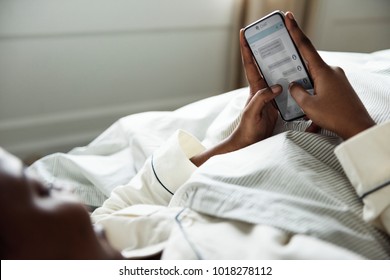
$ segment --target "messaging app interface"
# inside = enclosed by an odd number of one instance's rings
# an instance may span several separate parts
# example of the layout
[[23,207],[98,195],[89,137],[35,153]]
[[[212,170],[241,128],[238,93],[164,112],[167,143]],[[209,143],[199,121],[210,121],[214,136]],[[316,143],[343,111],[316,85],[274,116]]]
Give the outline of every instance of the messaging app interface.
[[297,82],[312,94],[313,92],[313,87],[304,67],[301,62],[298,54],[293,44],[290,39],[287,31],[284,25],[283,20],[279,15],[275,15],[253,26],[246,31],[246,37],[248,42],[264,76],[269,86],[276,84],[282,85],[284,91],[276,99],[279,108],[284,114],[284,119],[292,119],[302,114],[302,111],[297,104],[288,91],[288,85],[293,81]]

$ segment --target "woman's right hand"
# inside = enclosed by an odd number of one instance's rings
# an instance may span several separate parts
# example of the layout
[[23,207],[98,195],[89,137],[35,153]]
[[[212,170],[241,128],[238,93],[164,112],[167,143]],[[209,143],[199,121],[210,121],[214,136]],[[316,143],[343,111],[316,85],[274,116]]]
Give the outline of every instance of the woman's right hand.
[[299,27],[291,12],[286,13],[286,24],[291,36],[304,59],[307,63],[310,73],[314,83],[314,95],[309,95],[303,87],[295,83],[290,84],[289,91],[298,104],[309,118],[317,125],[334,132],[345,140],[374,125],[375,124],[345,75],[343,70],[338,67],[332,67],[326,64],[319,55],[312,44]]

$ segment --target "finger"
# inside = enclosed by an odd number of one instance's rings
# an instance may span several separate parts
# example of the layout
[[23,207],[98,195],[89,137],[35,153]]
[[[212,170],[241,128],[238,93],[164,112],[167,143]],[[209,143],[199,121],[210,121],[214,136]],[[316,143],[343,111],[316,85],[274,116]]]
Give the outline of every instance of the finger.
[[240,41],[241,55],[244,68],[249,85],[251,87],[252,93],[254,93],[261,89],[265,88],[267,86],[260,73],[257,65],[253,57],[248,44],[247,43],[244,37],[244,29],[240,30]]
[[290,83],[289,87],[289,91],[291,95],[295,100],[299,106],[303,109],[306,114],[310,110],[313,97],[299,84],[295,83]]
[[320,68],[326,66],[326,63],[322,59],[311,42],[308,38],[303,32],[298,25],[292,13],[287,11],[285,22],[288,30],[293,40],[303,57],[308,63],[310,70],[311,71],[320,67]]
[[305,131],[311,133],[318,133],[321,129],[321,127],[316,124],[313,121]]
[[273,85],[275,86],[265,88],[261,90],[258,91],[253,97],[246,108],[246,112],[247,110],[250,115],[256,115],[263,110],[265,106],[273,101],[275,97],[279,95],[282,91],[282,87],[279,85]]

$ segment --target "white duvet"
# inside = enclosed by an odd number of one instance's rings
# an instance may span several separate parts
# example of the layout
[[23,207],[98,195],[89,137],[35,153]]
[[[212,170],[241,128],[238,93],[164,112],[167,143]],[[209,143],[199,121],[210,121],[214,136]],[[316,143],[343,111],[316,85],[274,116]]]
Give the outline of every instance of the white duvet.
[[[265,224],[293,233],[299,233],[316,237],[356,252],[370,259],[388,258],[388,237],[361,219],[362,203],[344,173],[333,151],[341,139],[327,131],[321,131],[322,136],[303,132],[310,122],[299,120],[287,123],[279,119],[274,132],[275,136],[238,152],[212,158],[192,175],[188,181],[176,191],[170,205],[190,208],[204,214],[256,224]],[[84,203],[93,207],[100,206],[117,185],[126,185],[142,166],[147,158],[177,130],[182,129],[192,134],[206,146],[210,146],[229,136],[237,124],[249,90],[244,88],[196,102],[171,112],[149,112],[127,116],[117,121],[87,146],[76,148],[66,154],[53,154],[38,161],[30,167],[29,171],[34,173],[48,184],[71,185]],[[374,120],[379,124],[390,119],[390,50],[370,54],[321,52],[322,57],[330,64],[341,66]]]
[[[71,185],[85,204],[95,207],[100,205],[110,194],[113,188],[127,182],[135,175],[146,159],[158,147],[177,129],[182,129],[189,132],[202,141],[204,145],[209,146],[223,139],[231,133],[237,123],[248,92],[247,87],[215,96],[193,103],[171,112],[147,112],[128,116],[120,119],[87,146],[75,148],[66,154],[60,153],[50,155],[34,163],[29,169],[47,184]],[[350,81],[375,121],[380,123],[390,119],[390,50],[384,50],[369,54],[355,53],[321,52],[321,55],[328,64],[341,66],[345,71]],[[289,130],[302,131],[308,126],[308,122],[301,120],[286,123],[279,118],[274,134]],[[325,135],[333,135],[329,132],[321,131]]]

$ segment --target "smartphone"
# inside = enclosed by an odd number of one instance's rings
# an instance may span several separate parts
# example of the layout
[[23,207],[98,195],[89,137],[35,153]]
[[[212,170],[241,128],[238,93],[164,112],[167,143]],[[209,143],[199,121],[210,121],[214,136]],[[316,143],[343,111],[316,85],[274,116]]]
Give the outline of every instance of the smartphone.
[[279,10],[272,13],[245,27],[244,31],[244,35],[262,75],[268,86],[279,84],[283,87],[283,92],[275,98],[275,102],[282,118],[286,121],[291,121],[305,116],[304,112],[295,101],[289,92],[288,87],[291,82],[295,82],[300,84],[312,95],[314,91],[313,82],[298,50],[290,36],[285,25],[285,14]]

